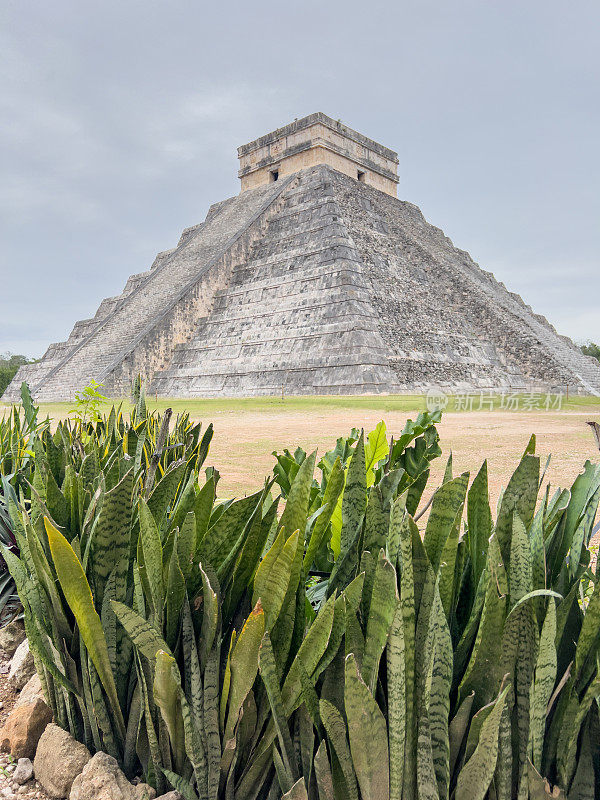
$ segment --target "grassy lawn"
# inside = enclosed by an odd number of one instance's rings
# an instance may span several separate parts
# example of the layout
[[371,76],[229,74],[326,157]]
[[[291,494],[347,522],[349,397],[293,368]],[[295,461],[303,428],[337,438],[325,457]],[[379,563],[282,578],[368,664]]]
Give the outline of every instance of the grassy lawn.
[[[343,409],[379,408],[383,411],[408,411],[424,407],[424,399],[422,395],[398,395],[394,396],[366,396],[344,397],[315,396],[297,397],[262,397],[240,398],[159,398],[147,397],[148,408],[163,410],[170,406],[175,414],[189,412],[191,416],[200,418],[223,412],[276,412],[281,413],[311,410],[318,408]],[[74,402],[42,403],[40,407],[43,414],[47,414],[53,418],[65,418],[73,408]],[[132,406],[128,399],[116,399],[102,405],[104,410],[109,409],[113,402],[122,402],[125,410]]]
[[[147,398],[149,408],[163,410],[170,406],[175,413],[189,412],[191,416],[201,418],[222,413],[265,412],[282,414],[326,410],[378,410],[382,412],[414,412],[426,408],[424,394],[408,395],[316,396],[230,398]],[[482,410],[501,410],[512,403],[513,408],[508,413],[518,410],[544,410],[547,395],[516,394],[504,396],[474,393],[449,396],[446,410],[461,413]],[[600,398],[591,396],[571,396],[567,399],[552,395],[552,403],[559,403],[561,411],[587,410],[600,412]],[[63,403],[41,403],[41,411],[53,418],[65,418],[73,407],[73,402]],[[131,408],[128,399],[117,400],[104,404],[105,411],[114,402],[122,402],[125,409]]]

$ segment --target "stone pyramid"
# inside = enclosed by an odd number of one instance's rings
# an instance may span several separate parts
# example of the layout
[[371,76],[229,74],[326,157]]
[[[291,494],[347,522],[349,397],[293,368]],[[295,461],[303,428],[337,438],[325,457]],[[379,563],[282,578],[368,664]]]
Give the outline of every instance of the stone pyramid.
[[93,377],[112,395],[128,394],[133,378],[140,372],[154,394],[177,397],[289,394],[352,394],[421,391],[431,387],[454,390],[545,390],[599,393],[600,366],[494,278],[427,221],[415,205],[396,199],[397,154],[322,114],[314,114],[239,148],[242,193],[211,207],[204,223],[185,229],[176,248],[160,253],[148,271],[130,277],[121,295],[103,300],[94,318],[76,323],[67,341],[50,345],[41,362],[22,367],[4,396],[14,400],[22,380],[27,380],[38,401],[67,400]]

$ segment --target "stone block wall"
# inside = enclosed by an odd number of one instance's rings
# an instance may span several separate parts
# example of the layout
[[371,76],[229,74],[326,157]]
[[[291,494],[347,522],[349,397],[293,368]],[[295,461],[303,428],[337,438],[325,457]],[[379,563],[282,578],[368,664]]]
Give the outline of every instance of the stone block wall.
[[321,113],[317,113],[296,121],[239,148],[241,190],[246,191],[273,181],[275,175],[280,178],[319,164],[327,165],[355,179],[370,185],[379,190],[396,197],[398,183],[397,170],[398,158],[396,153]]

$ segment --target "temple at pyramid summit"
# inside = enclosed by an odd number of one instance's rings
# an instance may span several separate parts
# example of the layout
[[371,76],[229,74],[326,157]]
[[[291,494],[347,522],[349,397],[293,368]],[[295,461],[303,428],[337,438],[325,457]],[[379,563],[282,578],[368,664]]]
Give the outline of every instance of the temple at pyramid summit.
[[323,114],[316,112],[238,148],[241,193],[211,206],[204,221],[184,230],[176,247],[159,253],[148,271],[131,275],[121,293],[103,300],[93,318],[76,322],[66,342],[51,344],[40,362],[21,368],[4,396],[14,400],[24,379],[39,401],[66,400],[92,379],[104,384],[106,395],[128,395],[134,377],[141,373],[152,393],[169,397],[351,394],[418,392],[434,387],[452,391],[485,390],[545,390],[600,393],[600,366],[485,270],[426,219],[415,205],[397,198],[398,158],[395,152]]

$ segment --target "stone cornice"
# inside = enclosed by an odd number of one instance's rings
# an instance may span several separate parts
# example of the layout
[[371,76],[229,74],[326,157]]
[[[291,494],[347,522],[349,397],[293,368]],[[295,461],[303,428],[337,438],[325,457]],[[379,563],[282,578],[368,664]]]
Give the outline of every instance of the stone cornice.
[[398,160],[398,154],[390,149],[348,127],[339,121],[334,120],[320,111],[293,122],[244,145],[238,146],[238,158],[275,142],[281,138],[309,128],[320,123],[333,131],[342,135],[371,150],[381,156],[397,164]]
[[268,166],[277,165],[286,158],[295,154],[320,147],[336,153],[354,163],[358,164],[391,180],[398,184],[399,179],[395,172],[387,169],[379,164],[374,162],[367,158],[358,157],[354,155],[350,156],[344,148],[338,146],[331,142],[320,137],[317,137],[301,143],[293,147],[283,150],[275,155],[267,157],[252,165],[242,168],[238,171],[238,177],[241,178],[246,175]]

